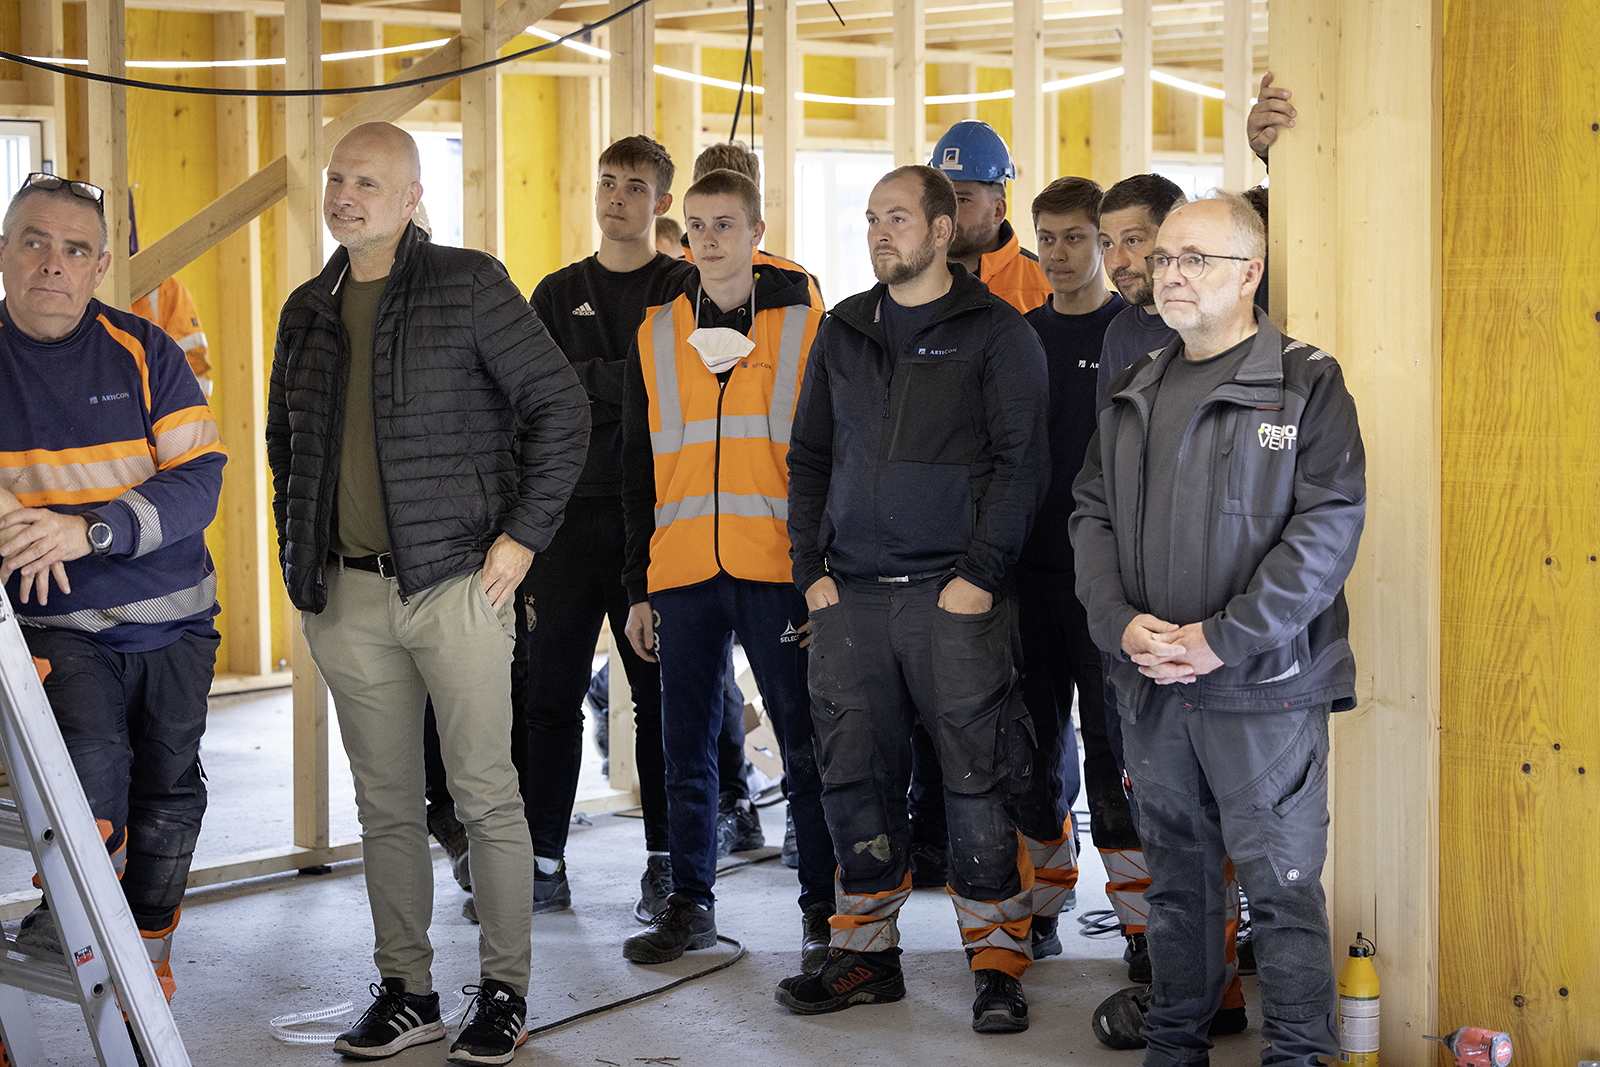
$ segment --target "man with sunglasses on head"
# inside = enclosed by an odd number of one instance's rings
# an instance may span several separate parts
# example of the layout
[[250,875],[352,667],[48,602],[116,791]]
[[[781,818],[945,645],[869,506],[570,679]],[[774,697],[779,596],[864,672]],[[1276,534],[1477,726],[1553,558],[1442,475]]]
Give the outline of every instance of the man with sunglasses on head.
[[1365,511],[1364,453],[1354,406],[1337,363],[1323,351],[1285,336],[1251,301],[1264,269],[1265,232],[1255,211],[1241,197],[1222,193],[1175,209],[1160,227],[1149,258],[1156,307],[1178,339],[1116,377],[1074,491],[1077,507],[1070,521],[1077,585],[1094,640],[1108,656],[1151,885],[1146,895],[1153,982],[1143,1031],[1146,1067],[1204,1062],[1211,1043],[1206,1032],[1224,996],[1227,860],[1251,902],[1262,1007],[1263,1064],[1310,1066],[1336,1054],[1335,984],[1321,871],[1326,856],[1329,713],[1353,708],[1355,671],[1342,588],[1356,555]]
[[[10,491],[14,509],[0,518],[0,579],[17,614],[88,801],[122,881],[122,888],[169,1000],[175,989],[168,956],[207,797],[198,760],[218,642],[216,576],[202,535],[216,512],[226,454],[205,399],[180,347],[154,323],[100,303],[92,294],[111,263],[101,189],[47,174],[30,175],[5,211],[0,249],[5,298],[0,304],[0,490]],[[19,924],[17,942],[24,951],[60,958],[61,935],[43,902]]]

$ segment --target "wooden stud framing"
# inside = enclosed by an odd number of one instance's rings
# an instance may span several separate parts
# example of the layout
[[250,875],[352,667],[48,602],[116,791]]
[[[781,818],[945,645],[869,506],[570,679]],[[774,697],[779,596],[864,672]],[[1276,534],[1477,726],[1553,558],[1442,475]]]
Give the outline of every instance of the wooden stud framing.
[[1153,95],[1150,74],[1152,66],[1152,0],[1124,0],[1122,11],[1123,75],[1121,81],[1121,157],[1120,176],[1149,172],[1151,168]]
[[1223,0],[1223,140],[1224,188],[1240,192],[1251,184],[1253,154],[1247,143],[1246,122],[1253,90],[1253,20],[1251,14],[1251,0]]
[[[276,159],[134,257],[131,264],[135,287],[147,283],[147,291],[276,203],[288,191],[286,160]],[[396,120],[430,97],[443,82],[408,87],[383,93],[364,95],[357,103],[328,123],[323,135],[330,145],[356,126],[367,121]],[[495,50],[556,8],[561,0],[506,0],[496,15]],[[400,80],[413,80],[458,69],[462,48],[458,37],[410,66]]]
[[[674,161],[675,169],[673,188],[674,200],[671,210],[674,216],[681,218],[682,195],[692,182],[692,166],[702,125],[702,86],[698,83],[666,76],[661,82],[661,115],[660,140]],[[668,44],[660,46],[664,66],[696,73],[700,72],[701,46],[692,44]]]
[[1012,69],[1012,125],[1010,151],[1018,175],[1012,185],[1010,209],[1013,226],[1028,234],[1023,243],[1031,246],[1031,202],[1054,175],[1053,142],[1047,142],[1045,130],[1046,97],[1041,88],[1044,82],[1044,0],[1015,0],[1012,16],[1013,40]]
[[[218,667],[232,674],[261,676],[271,672],[271,618],[269,569],[272,556],[265,457],[262,448],[265,410],[264,319],[259,219],[252,221],[219,245],[218,278],[220,290],[229,294],[216,324],[217,412],[230,454],[229,477],[224,480],[221,509],[225,517],[228,605],[222,628],[227,642]],[[217,102],[218,185],[229,187],[255,171],[259,164],[259,125],[255,100],[225,96]],[[215,56],[224,60],[256,57],[256,24],[254,16],[222,12],[214,17]],[[253,68],[218,70],[217,85],[249,89],[257,82]]]
[[762,23],[765,46],[762,55],[764,164],[763,169],[765,232],[762,246],[775,254],[793,258],[796,253],[796,199],[794,191],[796,149],[803,122],[802,104],[794,95],[804,89],[803,68],[795,28],[796,10],[790,0],[765,0]]
[[[655,135],[654,15],[650,8],[642,7],[610,24],[608,49],[612,52],[610,86],[610,130],[607,135],[610,141],[634,134]],[[627,6],[628,0],[610,0],[610,10],[615,11]]]
[[[503,258],[504,236],[503,186],[500,149],[501,119],[500,69],[494,68],[461,77],[461,117],[463,164],[463,237],[466,247],[475,248]],[[466,67],[494,58],[499,48],[494,42],[496,23],[496,0],[461,0],[462,61]]]
[[[600,143],[600,77],[563,77],[558,80],[558,106],[560,133],[563,150],[559,163],[561,254],[563,262],[573,262],[594,253],[600,240],[594,204],[597,159],[602,147]],[[688,162],[677,162],[680,170],[688,170]]]
[[[322,270],[323,225],[321,208],[322,172],[326,158],[323,136],[322,104],[319,97],[290,98],[285,104],[286,265],[288,286],[296,287]],[[294,844],[303,848],[324,848],[329,842],[328,772],[328,691],[310,655],[297,619],[293,628]],[[322,82],[320,0],[288,0],[284,19],[285,77],[289,87],[319,88]]]
[[[126,88],[92,81],[86,87],[88,101],[89,181],[104,190],[111,265],[97,293],[102,301],[125,311],[130,305],[128,257],[128,197]],[[89,68],[118,76],[126,75],[124,0],[90,0],[86,8]]]
[[896,43],[893,59],[894,110],[892,139],[896,166],[927,163],[926,148],[926,108],[924,104],[926,76],[925,19],[925,0],[894,0],[894,35]]
[[[948,62],[943,60],[936,62],[936,76],[939,96],[971,95],[977,93],[977,64],[970,62]],[[936,126],[943,132],[960,120],[977,118],[977,102],[968,101],[935,105]]]
[[[45,120],[45,142],[42,148],[42,159],[50,160],[57,173],[64,173],[68,170],[65,76],[30,68],[24,68],[23,77],[27,98],[35,109],[34,115]],[[23,48],[28,55],[59,58],[65,56],[63,7],[59,4],[23,4],[21,14],[21,35]]]
[[[856,58],[856,75],[857,95],[865,97],[893,97],[892,58],[887,55]],[[857,129],[862,140],[880,142],[887,146],[890,140],[893,108],[874,106],[857,106]]]

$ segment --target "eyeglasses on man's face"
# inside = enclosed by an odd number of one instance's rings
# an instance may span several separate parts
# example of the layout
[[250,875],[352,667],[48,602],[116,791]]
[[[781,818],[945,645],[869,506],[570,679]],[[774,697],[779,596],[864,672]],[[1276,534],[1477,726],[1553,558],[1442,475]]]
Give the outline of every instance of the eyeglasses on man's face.
[[1208,260],[1229,260],[1247,262],[1253,257],[1230,256],[1190,252],[1186,252],[1176,256],[1157,254],[1145,257],[1145,261],[1149,267],[1154,278],[1162,275],[1170,266],[1175,265],[1182,276],[1191,280],[1199,277],[1206,269]]

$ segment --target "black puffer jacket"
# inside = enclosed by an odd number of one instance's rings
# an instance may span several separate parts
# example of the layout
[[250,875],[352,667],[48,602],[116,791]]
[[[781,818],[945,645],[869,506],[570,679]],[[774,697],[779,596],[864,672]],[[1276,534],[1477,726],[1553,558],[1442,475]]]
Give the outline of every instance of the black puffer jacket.
[[[373,338],[372,393],[382,496],[401,595],[409,595],[482,566],[489,546],[502,531],[534,552],[548,546],[583,465],[589,433],[588,399],[574,372],[497,260],[478,251],[432,245],[416,226],[408,225],[379,303]],[[348,253],[341,247],[321,274],[293,292],[280,317],[268,402],[267,450],[274,483],[274,510],[285,580],[292,602],[303,611],[320,612],[327,602],[324,569],[331,541],[350,357],[338,292],[348,267]]]

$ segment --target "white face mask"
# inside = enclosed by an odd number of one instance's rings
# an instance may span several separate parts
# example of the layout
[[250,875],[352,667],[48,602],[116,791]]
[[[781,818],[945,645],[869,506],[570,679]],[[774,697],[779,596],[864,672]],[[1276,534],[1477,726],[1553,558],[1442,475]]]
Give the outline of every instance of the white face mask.
[[[754,342],[744,334],[734,329],[724,327],[700,328],[694,330],[686,340],[697,351],[706,367],[714,374],[719,374],[730,369],[754,349]],[[753,326],[755,310],[755,293],[752,287],[749,311],[750,320]],[[700,306],[703,294],[697,292],[696,307]]]
[[718,327],[714,328],[696,328],[686,340],[697,351],[706,367],[714,374],[719,374],[731,368],[753,350],[755,343],[743,334],[730,328]]

